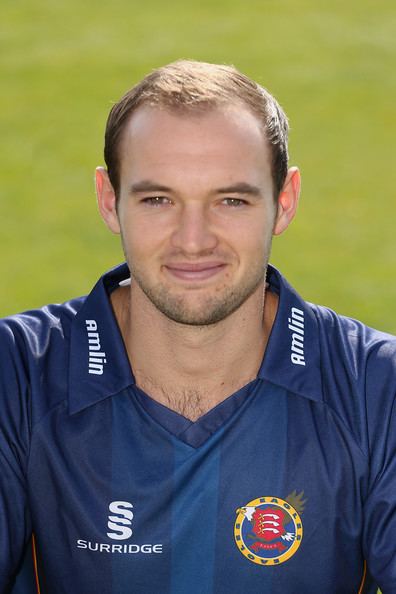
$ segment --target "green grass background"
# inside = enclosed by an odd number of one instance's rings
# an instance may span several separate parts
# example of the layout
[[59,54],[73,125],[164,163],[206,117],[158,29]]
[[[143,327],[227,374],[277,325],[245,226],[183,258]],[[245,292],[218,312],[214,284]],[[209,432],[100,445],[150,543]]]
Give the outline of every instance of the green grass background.
[[319,302],[385,330],[396,332],[395,306],[396,298],[395,168],[394,164],[396,77],[396,16],[394,0],[293,0],[245,1],[240,0],[187,2],[177,0],[140,2],[117,0],[108,3],[89,0],[2,0],[0,11],[0,70],[1,74],[0,113],[1,172],[0,195],[0,270],[1,276],[0,315],[86,293],[103,271],[122,259],[118,240],[107,232],[97,213],[93,187],[93,167],[102,163],[103,128],[111,103],[150,69],[180,57],[232,63],[269,88],[285,108],[291,120],[291,163],[300,165],[303,177],[302,200],[298,216],[286,235],[275,240],[272,260],[308,300]]
[[396,76],[396,14],[394,0],[325,1],[321,0],[219,1],[183,2],[178,0],[141,2],[114,0],[110,3],[87,0],[1,0],[0,63],[2,91],[0,95],[1,164],[0,205],[1,228],[0,270],[1,274],[0,315],[86,293],[102,272],[122,259],[118,239],[107,232],[97,213],[93,185],[93,167],[102,163],[103,128],[111,103],[150,69],[180,57],[232,63],[269,88],[285,108],[291,121],[291,163],[300,165],[303,178],[302,200],[297,218],[286,234],[275,240],[272,259],[306,299],[319,302],[385,330],[396,332],[395,306],[396,298],[395,168],[394,163]]

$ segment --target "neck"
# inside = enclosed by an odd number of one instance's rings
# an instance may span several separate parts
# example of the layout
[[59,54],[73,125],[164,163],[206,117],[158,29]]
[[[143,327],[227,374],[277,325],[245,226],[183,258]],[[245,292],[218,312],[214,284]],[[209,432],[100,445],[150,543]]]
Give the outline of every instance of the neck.
[[239,309],[219,323],[208,326],[191,326],[177,323],[170,320],[155,308],[137,286],[117,290],[112,296],[113,307],[122,333],[137,385],[155,399],[190,418],[196,418],[254,379],[260,366],[277,309],[277,298],[271,293],[265,295],[264,286],[260,286]]

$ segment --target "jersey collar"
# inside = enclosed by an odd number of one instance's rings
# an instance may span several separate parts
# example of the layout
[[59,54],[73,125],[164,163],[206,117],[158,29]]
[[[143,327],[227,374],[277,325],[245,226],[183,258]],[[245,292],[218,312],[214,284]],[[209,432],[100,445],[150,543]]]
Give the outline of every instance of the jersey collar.
[[280,273],[273,266],[268,266],[267,279],[270,289],[279,295],[279,302],[278,309],[261,367],[258,376],[284,388],[289,391],[316,401],[322,400],[322,385],[319,336],[318,323],[312,305],[304,301]]
[[111,270],[100,279],[86,299],[73,321],[71,333],[69,383],[69,412],[72,414],[81,410],[119,392],[134,383],[134,379],[119,328],[116,321],[108,295],[118,286],[119,282],[129,277],[128,265],[124,264]]
[[[107,272],[95,286],[72,322],[70,350],[69,391],[69,411],[72,415],[106,398],[114,395],[135,383],[123,341],[108,296],[121,282],[129,277],[129,271],[126,263]],[[304,302],[276,269],[269,265],[267,276],[270,289],[279,294],[279,307],[258,377],[282,387],[292,392],[316,401],[322,399],[320,364],[320,351],[316,318],[310,305]]]

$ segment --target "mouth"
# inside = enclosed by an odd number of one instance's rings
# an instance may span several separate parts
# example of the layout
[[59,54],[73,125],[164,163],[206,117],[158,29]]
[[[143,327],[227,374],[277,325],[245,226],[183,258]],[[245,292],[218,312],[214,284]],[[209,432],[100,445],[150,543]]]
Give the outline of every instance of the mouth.
[[174,278],[186,281],[203,281],[211,278],[222,272],[225,268],[226,264],[218,262],[203,262],[201,263],[182,263],[165,265],[164,267],[169,274]]

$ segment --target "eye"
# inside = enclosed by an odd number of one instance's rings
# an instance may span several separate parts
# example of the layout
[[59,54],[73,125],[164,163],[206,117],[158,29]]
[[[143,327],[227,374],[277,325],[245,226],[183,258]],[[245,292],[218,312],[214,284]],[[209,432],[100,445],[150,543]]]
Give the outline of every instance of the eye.
[[166,205],[171,203],[170,199],[164,196],[151,196],[143,199],[142,202],[150,206],[159,206]]
[[235,207],[239,207],[244,206],[248,203],[246,201],[239,198],[234,198],[228,197],[230,198],[224,198],[222,202],[224,204],[228,206]]

